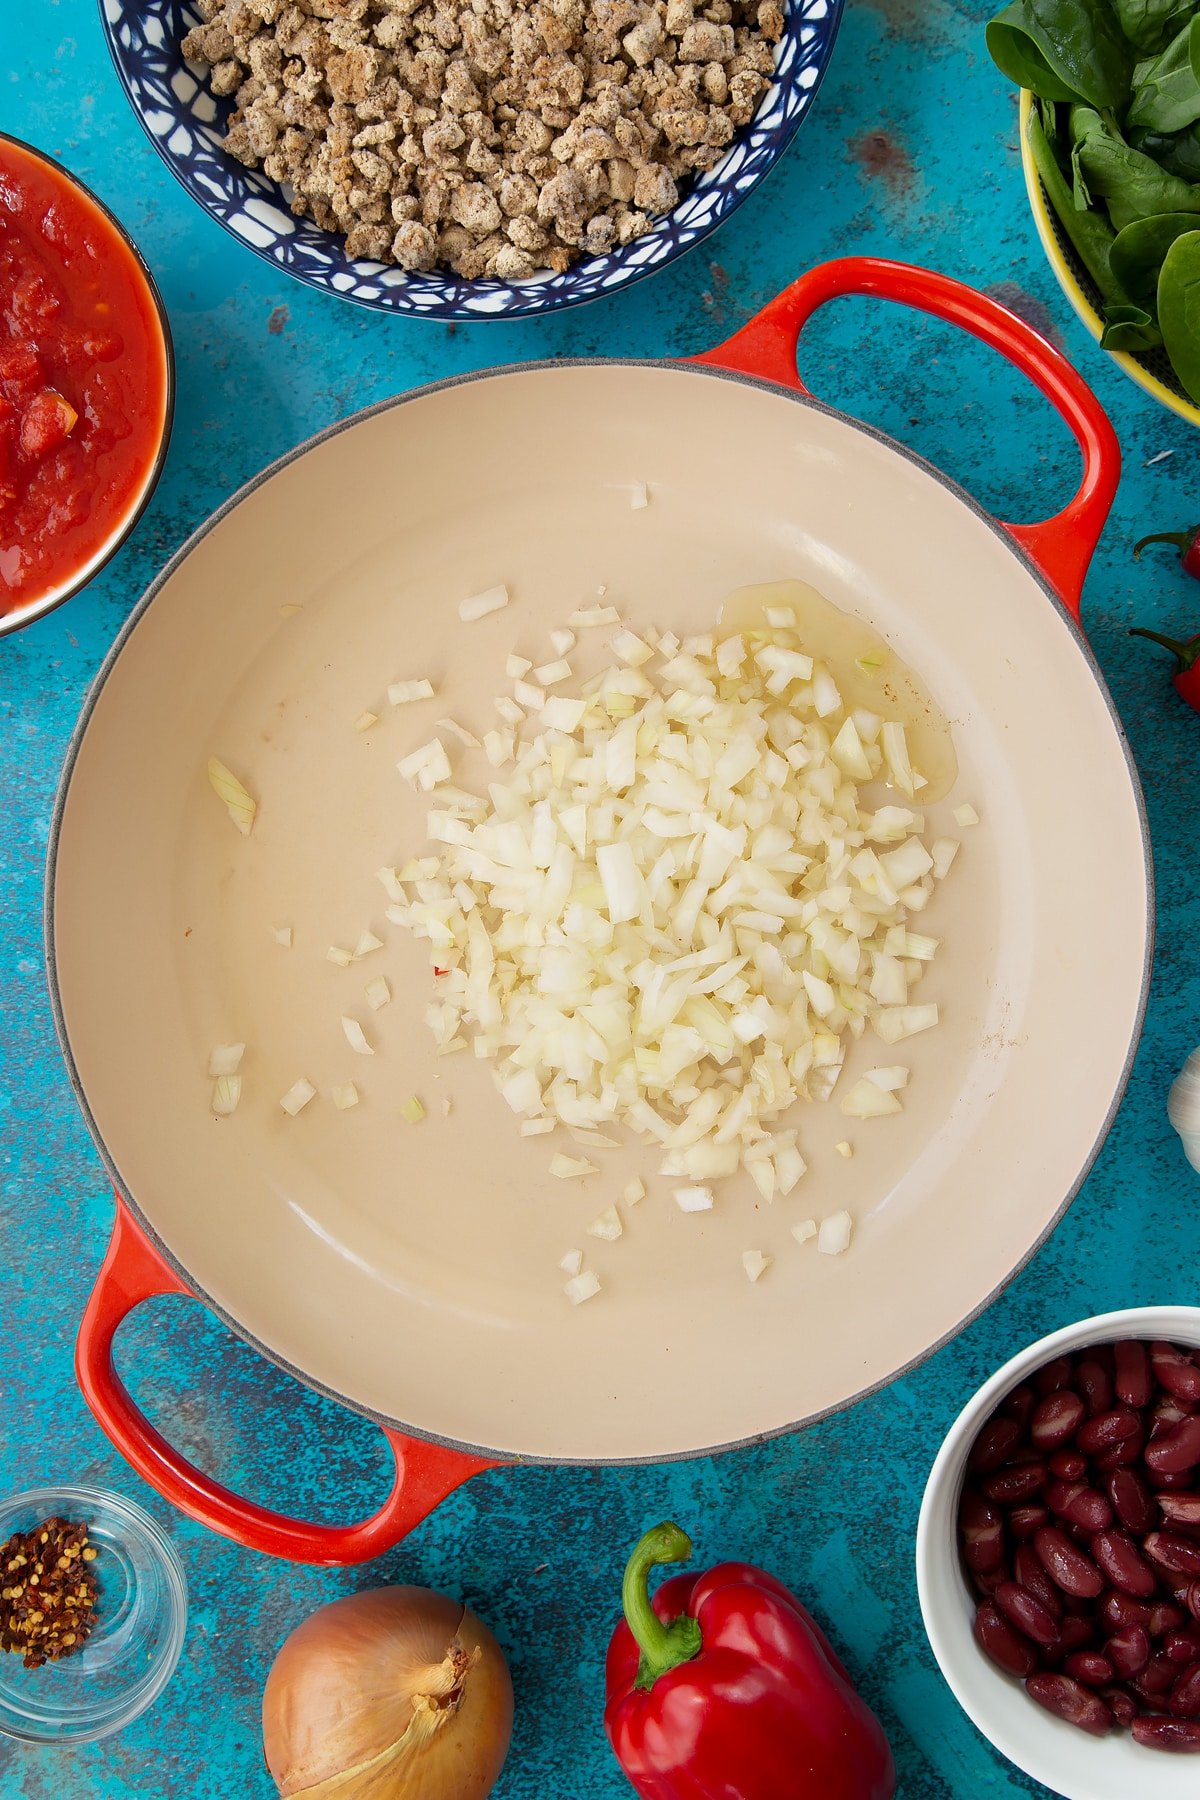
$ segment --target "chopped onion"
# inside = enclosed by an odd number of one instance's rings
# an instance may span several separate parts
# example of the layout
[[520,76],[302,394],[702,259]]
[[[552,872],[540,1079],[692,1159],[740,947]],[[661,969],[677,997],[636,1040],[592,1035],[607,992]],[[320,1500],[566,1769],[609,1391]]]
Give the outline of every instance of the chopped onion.
[[331,1097],[335,1106],[339,1110],[348,1110],[359,1103],[359,1095],[356,1085],[352,1083],[334,1085],[331,1089]]
[[458,610],[460,619],[464,622],[473,622],[508,605],[510,596],[506,586],[498,585],[471,596],[460,602]]
[[272,927],[272,934],[277,944],[283,947],[291,948],[293,943],[293,929],[290,925],[282,927]]
[[231,819],[241,835],[249,837],[257,809],[257,804],[243,784],[224,763],[210,756],[207,766],[208,779],[213,790],[225,805]]
[[361,1025],[354,1018],[344,1015],[341,1020],[343,1031],[350,1046],[358,1053],[364,1055],[373,1055],[374,1051],[367,1039]]
[[378,1011],[388,1004],[392,998],[390,985],[386,977],[378,976],[366,985],[364,992],[368,1004],[372,1010]]
[[835,1146],[837,1153],[847,1160],[853,1157],[853,1147],[848,1140],[841,1140]]
[[850,1245],[853,1227],[853,1222],[850,1214],[846,1211],[841,1211],[821,1221],[819,1229],[817,1247],[820,1254],[835,1255],[843,1253]]
[[560,657],[565,656],[575,647],[577,641],[575,633],[568,629],[559,629],[549,632],[550,641],[556,655]]
[[352,953],[341,947],[332,944],[327,950],[326,960],[340,967],[348,967],[353,960]]
[[941,838],[934,841],[931,847],[931,862],[934,873],[939,880],[946,876],[958,852],[960,846],[957,840]]
[[747,1276],[751,1283],[756,1283],[771,1264],[772,1259],[759,1250],[743,1250],[741,1259],[743,1267]]
[[214,1084],[211,1103],[213,1113],[219,1116],[231,1116],[239,1104],[242,1088],[242,1078],[236,1073],[223,1073],[218,1075]]
[[632,484],[630,504],[632,510],[639,510],[644,509],[648,506],[649,500],[648,486],[645,482],[638,481]]
[[858,1081],[841,1100],[841,1111],[847,1116],[862,1119],[866,1119],[898,1113],[902,1110],[901,1103],[894,1093],[880,1088],[867,1076]]
[[238,1070],[245,1050],[245,1043],[235,1043],[215,1046],[210,1052],[208,1064],[208,1074],[213,1077],[232,1075]]
[[300,1077],[281,1098],[280,1105],[285,1112],[293,1117],[316,1096],[316,1089],[306,1078]]
[[680,1210],[686,1213],[695,1213],[712,1210],[714,1202],[711,1188],[704,1186],[687,1186],[674,1189],[674,1198]]
[[955,821],[959,826],[965,828],[979,824],[979,815],[974,806],[964,802],[956,807],[953,814]]
[[559,1152],[551,1159],[550,1174],[560,1179],[580,1179],[599,1172],[598,1166],[587,1159],[573,1158]]
[[565,658],[561,658],[537,667],[534,672],[536,681],[544,688],[570,678],[572,671],[570,664]]
[[601,1285],[597,1276],[591,1271],[585,1271],[576,1275],[565,1284],[564,1293],[573,1304],[580,1304],[600,1292]]
[[446,717],[437,721],[438,727],[447,731],[470,749],[480,749],[480,740],[471,732],[450,718]]
[[403,705],[434,697],[434,689],[429,679],[418,679],[401,681],[390,685],[388,689],[388,700],[394,706]]
[[572,1277],[578,1275],[582,1269],[583,1259],[583,1252],[578,1249],[568,1250],[560,1260],[559,1266],[563,1272]]
[[610,1206],[594,1220],[587,1228],[589,1235],[607,1242],[617,1241],[623,1235],[623,1225],[616,1206]]
[[408,1123],[415,1124],[424,1120],[426,1116],[426,1110],[419,1097],[414,1094],[409,1096],[402,1104],[400,1109],[401,1115]]
[[532,661],[514,653],[510,653],[506,660],[505,669],[508,676],[513,679],[519,679],[525,676],[533,666]]
[[513,699],[527,712],[540,712],[546,704],[546,696],[542,688],[530,682],[519,680],[513,683]]
[[448,780],[451,773],[450,763],[440,739],[435,738],[397,763],[400,774],[420,788],[427,791],[442,781]]
[[634,1205],[640,1202],[645,1196],[646,1191],[645,1186],[640,1178],[634,1177],[626,1185],[623,1191],[623,1198],[627,1204]]
[[368,710],[359,714],[355,721],[355,729],[359,732],[367,731],[379,722],[379,716]]
[[522,1136],[529,1137],[551,1133],[555,1128],[556,1122],[553,1118],[542,1117],[522,1120],[519,1129]]
[[577,628],[593,628],[609,624],[620,624],[620,615],[616,608],[609,606],[599,606],[591,608],[579,609],[568,616],[567,624]]
[[357,941],[353,955],[356,960],[361,958],[383,947],[383,941],[376,935],[368,929],[363,931]]
[[792,1226],[791,1235],[800,1245],[818,1236],[818,1228],[814,1219],[807,1219]]

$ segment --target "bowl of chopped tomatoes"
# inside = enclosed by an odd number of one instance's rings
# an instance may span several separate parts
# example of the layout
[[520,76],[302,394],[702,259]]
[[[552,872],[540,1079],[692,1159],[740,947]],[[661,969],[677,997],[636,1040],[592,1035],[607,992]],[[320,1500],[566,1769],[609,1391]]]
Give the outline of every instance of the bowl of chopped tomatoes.
[[82,183],[44,152],[0,132],[0,635],[27,625],[78,592],[119,548],[150,500],[165,458],[173,413],[174,361],[166,312],[150,271],[123,226]]

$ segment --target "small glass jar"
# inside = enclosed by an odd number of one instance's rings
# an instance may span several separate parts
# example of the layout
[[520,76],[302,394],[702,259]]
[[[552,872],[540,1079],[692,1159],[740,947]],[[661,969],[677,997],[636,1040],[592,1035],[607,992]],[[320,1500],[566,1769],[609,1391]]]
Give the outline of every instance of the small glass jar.
[[28,1742],[64,1745],[98,1740],[125,1727],[158,1698],[174,1671],[183,1644],[187,1613],[187,1583],[177,1551],[153,1519],[135,1504],[116,1494],[85,1486],[59,1486],[26,1491],[0,1503],[0,1544],[54,1516],[85,1526],[98,1555],[90,1565],[98,1587],[94,1627],[80,1651],[27,1670],[19,1653],[0,1653],[0,1733]]

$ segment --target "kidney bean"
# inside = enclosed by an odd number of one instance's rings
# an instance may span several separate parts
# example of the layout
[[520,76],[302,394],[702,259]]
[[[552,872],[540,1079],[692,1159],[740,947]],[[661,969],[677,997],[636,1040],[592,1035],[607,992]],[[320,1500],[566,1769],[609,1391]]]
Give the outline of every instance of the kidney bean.
[[1160,1386],[1175,1398],[1191,1406],[1200,1404],[1200,1370],[1179,1347],[1160,1341],[1152,1343],[1150,1351],[1153,1373]]
[[1056,1620],[1064,1610],[1064,1596],[1050,1578],[1033,1544],[1022,1544],[1016,1551],[1013,1558],[1013,1579],[1035,1597]]
[[1045,1465],[1039,1461],[1026,1461],[1009,1465],[984,1477],[981,1486],[984,1494],[992,1501],[1008,1504],[1029,1500],[1044,1487],[1047,1477]]
[[972,1448],[967,1465],[975,1471],[988,1472],[998,1469],[1013,1456],[1020,1442],[1021,1430],[1013,1419],[995,1414],[984,1427]]
[[1105,1585],[1104,1577],[1094,1562],[1071,1542],[1060,1529],[1048,1525],[1036,1533],[1033,1542],[1035,1551],[1051,1579],[1067,1594],[1083,1598],[1094,1598],[1100,1595]]
[[1148,1633],[1151,1608],[1118,1590],[1110,1590],[1101,1603],[1101,1617],[1110,1630],[1119,1631],[1131,1626],[1141,1625]]
[[1035,1388],[1039,1395],[1046,1396],[1068,1386],[1071,1380],[1074,1370],[1073,1358],[1068,1355],[1064,1355],[1042,1366],[1036,1373],[1033,1379]]
[[1192,1492],[1177,1494],[1168,1492],[1160,1495],[1158,1503],[1165,1521],[1176,1528],[1200,1528],[1200,1493]]
[[1011,1418],[1017,1423],[1019,1430],[1023,1433],[1037,1401],[1037,1396],[1032,1386],[1028,1384],[1021,1384],[1008,1395],[1001,1404],[999,1411],[1002,1415]]
[[1161,1600],[1149,1608],[1146,1621],[1146,1627],[1152,1638],[1158,1639],[1187,1626],[1187,1615],[1180,1607]]
[[1099,1697],[1065,1674],[1041,1673],[1029,1677],[1025,1689],[1035,1701],[1056,1716],[1095,1736],[1105,1735],[1113,1728],[1114,1716],[1110,1708]]
[[1083,1400],[1069,1388],[1062,1388],[1046,1396],[1036,1406],[1029,1423],[1028,1434],[1035,1449],[1047,1452],[1057,1450],[1069,1443],[1087,1416]]
[[1155,1439],[1190,1415],[1192,1408],[1163,1395],[1159,1400],[1150,1413],[1150,1437]]
[[1137,1435],[1142,1428],[1139,1414],[1126,1407],[1117,1407],[1089,1419],[1077,1433],[1076,1442],[1079,1449],[1089,1455],[1104,1451]]
[[1046,1498],[1052,1509],[1068,1524],[1080,1527],[1087,1534],[1106,1529],[1112,1524],[1112,1511],[1108,1501],[1096,1488],[1081,1484],[1064,1484],[1053,1484],[1047,1489]]
[[1189,1470],[1163,1472],[1147,1470],[1147,1480],[1156,1493],[1192,1488],[1196,1472]]
[[1149,1355],[1145,1344],[1137,1340],[1126,1340],[1113,1345],[1114,1365],[1114,1384],[1116,1395],[1125,1405],[1140,1410],[1148,1405],[1152,1397],[1152,1381]]
[[1047,1467],[1051,1476],[1071,1484],[1083,1482],[1088,1470],[1088,1460],[1079,1452],[1069,1449],[1060,1449],[1049,1457]]
[[1200,1412],[1188,1416],[1150,1443],[1145,1450],[1145,1460],[1148,1467],[1156,1472],[1167,1473],[1194,1469],[1200,1461]]
[[1200,1660],[1192,1664],[1179,1678],[1171,1690],[1167,1701],[1168,1709],[1174,1717],[1186,1719],[1200,1719]]
[[1161,1567],[1178,1574],[1200,1575],[1200,1544],[1179,1534],[1165,1531],[1156,1531],[1148,1534],[1143,1541],[1144,1554]]
[[1037,1665],[1037,1654],[1028,1640],[1013,1629],[993,1604],[986,1602],[978,1606],[973,1627],[974,1638],[984,1653],[1006,1673],[1020,1679],[1033,1672]]
[[1184,1720],[1157,1715],[1134,1718],[1131,1727],[1132,1739],[1141,1746],[1180,1753],[1200,1753],[1200,1721]]
[[1097,1533],[1093,1539],[1091,1547],[1093,1558],[1113,1586],[1134,1597],[1148,1598],[1156,1592],[1157,1578],[1153,1570],[1145,1561],[1134,1542],[1126,1533],[1114,1530]]
[[1144,1671],[1135,1679],[1132,1684],[1143,1697],[1153,1703],[1160,1702],[1175,1684],[1179,1674],[1178,1668],[1156,1654]]
[[1096,1636],[1095,1627],[1090,1619],[1074,1613],[1063,1618],[1059,1625],[1059,1636],[1057,1644],[1044,1652],[1045,1661],[1057,1656],[1063,1657],[1082,1650],[1092,1645]]
[[1200,1662],[1200,1635],[1185,1628],[1166,1634],[1160,1646],[1160,1653],[1178,1667],[1186,1667],[1195,1662]]
[[1068,1655],[1061,1666],[1065,1674],[1091,1688],[1100,1688],[1111,1682],[1114,1676],[1113,1666],[1105,1654],[1092,1650],[1081,1650]]
[[1196,1620],[1200,1623],[1200,1579],[1175,1589],[1177,1599],[1181,1606]]
[[1101,1697],[1109,1705],[1119,1726],[1128,1729],[1137,1715],[1137,1703],[1125,1689],[1118,1687],[1111,1687],[1101,1690]]
[[1058,1623],[1052,1612],[1031,1592],[1015,1582],[1005,1582],[998,1586],[993,1597],[994,1604],[1006,1620],[1034,1642],[1047,1649],[1055,1644],[1058,1637]]
[[1112,1375],[1092,1354],[1082,1360],[1077,1367],[1075,1385],[1083,1398],[1090,1418],[1111,1409],[1115,1395]]
[[1042,1525],[1049,1522],[1050,1516],[1048,1509],[1040,1504],[1015,1506],[1007,1515],[1008,1530],[1015,1539],[1022,1541],[1032,1537],[1033,1533]]
[[1121,1525],[1134,1532],[1148,1532],[1157,1522],[1156,1503],[1139,1475],[1128,1469],[1117,1469],[1108,1474],[1104,1484],[1114,1512]]
[[1095,1469],[1103,1473],[1122,1467],[1132,1466],[1138,1462],[1145,1442],[1145,1432],[1139,1427],[1138,1433],[1133,1437],[1121,1443],[1115,1444],[1095,1456],[1094,1463]]
[[1117,1674],[1123,1679],[1128,1680],[1140,1674],[1148,1665],[1151,1655],[1151,1641],[1148,1633],[1141,1625],[1130,1625],[1112,1634],[1105,1644],[1104,1649]]
[[1004,1529],[1000,1513],[974,1489],[964,1489],[960,1504],[958,1521],[963,1555],[969,1569],[976,1573],[988,1573],[999,1567],[1004,1559]]
[[1006,1559],[994,1570],[986,1573],[971,1572],[971,1581],[977,1593],[984,1597],[990,1597],[1000,1582],[1011,1578],[1011,1572]]

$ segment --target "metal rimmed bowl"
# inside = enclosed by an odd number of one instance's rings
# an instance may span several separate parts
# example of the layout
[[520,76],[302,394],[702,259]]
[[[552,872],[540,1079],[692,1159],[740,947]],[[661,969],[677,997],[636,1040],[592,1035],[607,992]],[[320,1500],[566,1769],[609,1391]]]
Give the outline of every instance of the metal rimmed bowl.
[[172,428],[175,388],[175,368],[172,336],[166,308],[150,270],[136,244],[120,221],[86,184],[52,156],[21,139],[0,130],[0,143],[26,158],[53,171],[55,177],[75,190],[104,232],[119,241],[131,257],[158,325],[162,360],[162,400],[155,452],[130,496],[125,511],[87,557],[53,586],[0,614],[0,637],[20,629],[49,613],[81,591],[116,553],[134,528],[151,499],[166,460]]
[[[1023,173],[1034,222],[1046,257],[1063,291],[1082,323],[1099,344],[1104,330],[1098,291],[1069,241],[1052,208],[1035,165],[1028,127],[1034,112],[1034,96],[1027,90],[1022,90],[1020,102],[1020,136]],[[1200,426],[1200,408],[1183,389],[1163,349],[1139,353],[1108,351],[1114,362],[1153,399],[1192,424]]]
[[232,101],[214,99],[201,72],[184,61],[180,45],[186,33],[199,20],[194,7],[175,0],[100,0],[101,17],[118,75],[151,142],[190,195],[219,223],[259,256],[312,287],[377,310],[444,320],[529,317],[600,298],[648,275],[704,240],[737,208],[786,150],[812,103],[833,52],[845,0],[788,0],[784,35],[777,49],[775,76],[750,125],[740,132],[718,165],[697,177],[674,210],[628,247],[581,260],[563,273],[544,272],[518,281],[466,280],[449,270],[422,274],[346,257],[343,237],[292,215],[278,183],[234,160],[221,145]]
[[35,1669],[26,1669],[19,1655],[0,1656],[0,1733],[26,1742],[60,1746],[95,1741],[125,1728],[160,1696],[174,1672],[183,1645],[187,1614],[187,1584],[178,1553],[156,1522],[136,1504],[118,1495],[88,1486],[61,1485],[26,1491],[0,1503],[0,1544],[54,1516],[85,1525],[97,1555],[92,1567],[98,1590],[94,1629],[79,1652]]

